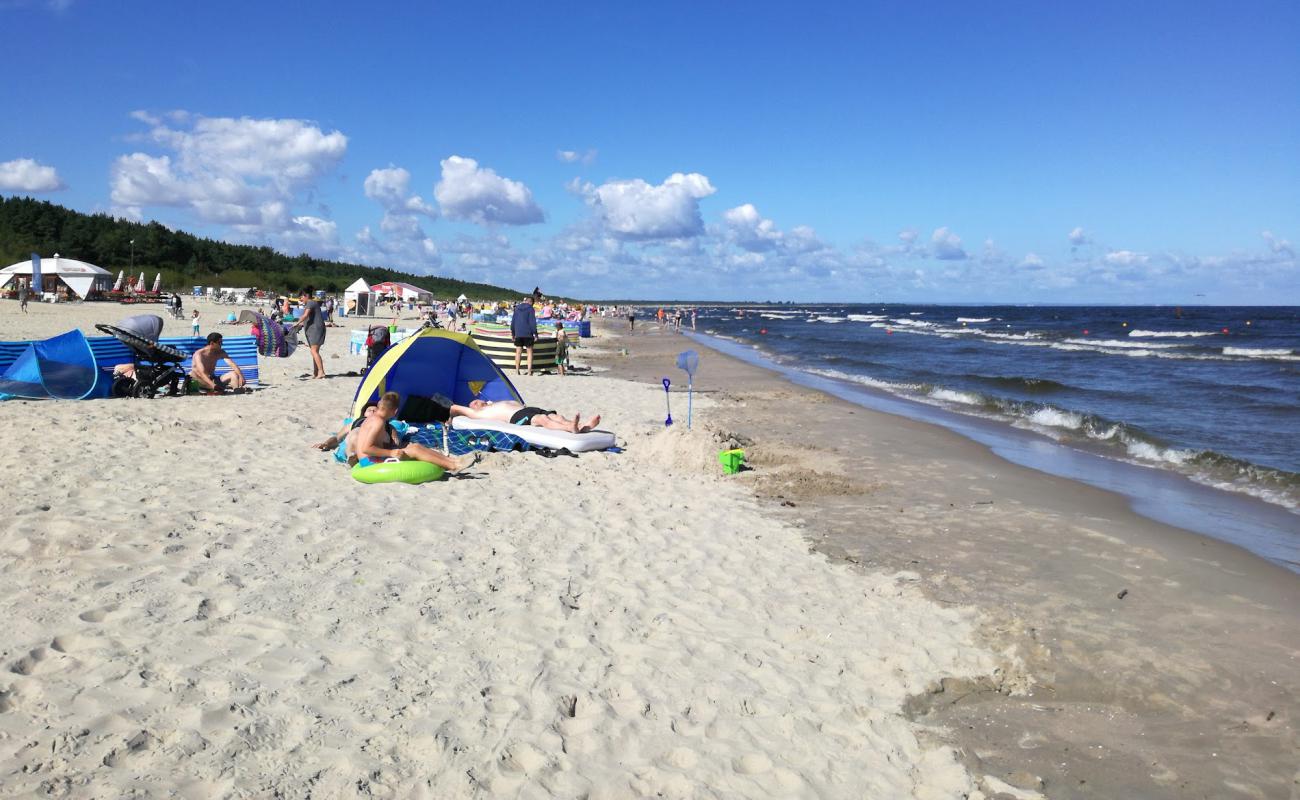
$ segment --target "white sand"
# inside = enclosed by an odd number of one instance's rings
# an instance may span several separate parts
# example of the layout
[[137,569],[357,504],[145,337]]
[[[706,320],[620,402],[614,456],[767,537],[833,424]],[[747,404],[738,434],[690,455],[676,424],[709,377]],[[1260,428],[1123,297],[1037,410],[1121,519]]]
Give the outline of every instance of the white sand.
[[[94,797],[634,797],[962,797],[975,786],[950,751],[923,747],[899,707],[942,676],[988,674],[995,659],[971,645],[972,615],[924,600],[903,577],[853,572],[811,553],[799,533],[765,518],[747,492],[718,474],[715,443],[705,431],[663,430],[663,393],[628,382],[590,376],[522,378],[517,385],[528,400],[567,412],[597,410],[627,442],[627,451],[548,460],[525,454],[492,454],[470,478],[419,486],[364,486],[310,445],[341,420],[358,379],[296,380],[310,370],[305,349],[289,360],[262,362],[270,388],[242,397],[0,404],[0,433],[13,455],[0,524],[0,795]],[[0,338],[31,338],[126,315],[113,305],[34,306],[27,319],[0,302]],[[346,355],[345,331],[332,329],[325,349],[331,374],[362,367],[362,357]],[[188,334],[188,323],[172,322],[168,334]],[[708,401],[698,400],[697,419],[708,421]],[[205,331],[218,312],[205,308]]]

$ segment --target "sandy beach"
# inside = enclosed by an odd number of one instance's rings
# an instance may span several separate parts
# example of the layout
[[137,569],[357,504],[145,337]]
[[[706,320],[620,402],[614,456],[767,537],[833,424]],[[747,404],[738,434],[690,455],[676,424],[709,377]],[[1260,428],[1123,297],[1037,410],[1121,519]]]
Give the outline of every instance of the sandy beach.
[[1051,797],[1295,797],[1300,785],[1300,742],[1296,727],[1300,695],[1300,576],[1234,546],[1140,517],[1117,495],[1011,464],[980,445],[939,427],[867,409],[803,387],[651,325],[639,325],[635,336],[612,324],[605,363],[612,374],[654,385],[665,375],[684,382],[685,375],[671,366],[676,353],[689,347],[702,352],[696,393],[715,404],[702,418],[726,437],[745,447],[754,470],[735,477],[760,497],[767,517],[799,527],[815,551],[868,572],[913,571],[925,596],[946,608],[977,608],[981,643],[1018,667],[973,682],[945,681],[943,692],[916,698],[908,705],[914,719],[934,726],[932,734],[959,751],[971,774],[1018,778]]
[[[0,405],[0,430],[20,455],[6,487],[0,538],[0,611],[8,623],[0,654],[0,794],[8,796],[124,797],[983,797],[1025,782],[1024,776],[974,770],[916,709],[938,686],[1022,685],[1021,654],[991,648],[980,611],[925,595],[920,571],[893,564],[870,568],[809,548],[809,528],[753,491],[784,459],[755,450],[750,476],[722,477],[713,456],[723,443],[713,423],[663,429],[663,389],[611,375],[612,338],[596,339],[576,360],[597,369],[567,378],[527,375],[516,382],[527,401],[603,416],[624,450],[553,459],[494,453],[463,477],[421,486],[364,486],[311,446],[338,424],[357,385],[362,356],[348,356],[345,329],[334,329],[325,343],[326,380],[308,381],[309,355],[262,361],[265,388],[242,396],[66,403],[10,401]],[[33,305],[27,317],[7,302],[0,313],[0,338],[34,338],[121,318],[130,310],[108,304]],[[695,406],[701,422],[733,411],[729,397],[703,395]],[[224,310],[202,306],[205,333]],[[188,322],[168,321],[165,335],[188,334]]]

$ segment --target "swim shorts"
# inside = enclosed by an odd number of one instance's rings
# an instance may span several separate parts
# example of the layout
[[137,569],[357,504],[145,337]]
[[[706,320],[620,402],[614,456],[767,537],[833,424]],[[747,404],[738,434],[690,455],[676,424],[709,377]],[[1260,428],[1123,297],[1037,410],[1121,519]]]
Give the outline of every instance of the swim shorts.
[[535,337],[527,336],[529,337],[515,337],[514,341],[515,347],[533,347],[536,341]]
[[544,416],[555,413],[554,411],[549,411],[536,407],[524,407],[515,412],[510,419],[510,424],[521,425],[530,425],[531,421],[534,416]]

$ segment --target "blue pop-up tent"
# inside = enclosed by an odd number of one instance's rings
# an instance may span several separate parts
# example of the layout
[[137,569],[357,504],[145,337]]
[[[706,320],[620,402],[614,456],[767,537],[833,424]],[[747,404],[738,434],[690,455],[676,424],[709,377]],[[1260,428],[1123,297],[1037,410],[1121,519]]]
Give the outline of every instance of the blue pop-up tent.
[[43,341],[31,342],[0,375],[0,399],[11,397],[34,399],[84,399],[109,396],[110,381],[97,366],[95,356],[87,339],[81,331],[73,330]]

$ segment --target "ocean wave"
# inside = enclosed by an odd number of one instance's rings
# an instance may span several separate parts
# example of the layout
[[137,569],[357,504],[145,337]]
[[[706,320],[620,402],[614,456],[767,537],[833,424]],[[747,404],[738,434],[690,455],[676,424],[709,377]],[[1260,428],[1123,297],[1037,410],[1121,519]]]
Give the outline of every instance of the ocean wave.
[[1067,343],[1110,348],[1133,348],[1166,349],[1185,348],[1190,345],[1171,343],[1160,343],[1132,342],[1123,340],[1067,338],[1062,341]]
[[882,390],[894,394],[901,394],[905,395],[928,388],[923,384],[896,383],[873,378],[864,375],[848,373],[839,370],[814,368],[806,371],[812,374]]
[[997,332],[983,332],[984,336],[992,340],[1011,342],[1021,342],[1039,339],[1043,336],[1035,332],[1013,333],[1012,334]]
[[992,318],[979,318],[957,317],[955,321],[966,323],[986,323],[994,320]]
[[927,395],[933,399],[966,405],[977,406],[986,405],[987,398],[979,393],[962,391],[944,388],[932,388]]
[[846,316],[849,321],[866,322],[884,321],[888,318],[884,316],[867,314],[850,314]]
[[1294,351],[1284,348],[1258,348],[1224,347],[1221,352],[1227,356],[1235,356],[1248,358],[1290,360],[1300,360],[1300,356],[1296,356]]
[[966,377],[1003,388],[1036,394],[1065,391],[1074,388],[1053,380],[1042,378],[1011,376],[990,376],[971,374]]
[[1219,331],[1163,331],[1131,330],[1128,335],[1134,338],[1195,338],[1219,335]]
[[[1170,469],[1204,485],[1246,494],[1300,513],[1300,474],[1260,465],[1210,450],[1199,450],[1168,443],[1130,424],[1044,402],[1021,400],[927,384],[895,383],[835,370],[811,369],[812,373],[881,390],[962,413],[999,420],[1046,435],[1064,444],[1088,445],[1089,450],[1127,462]],[[1036,380],[1014,377],[996,376],[985,380],[1015,382]]]
[[841,317],[818,316],[809,319],[809,322],[839,323],[846,321],[846,318]]

